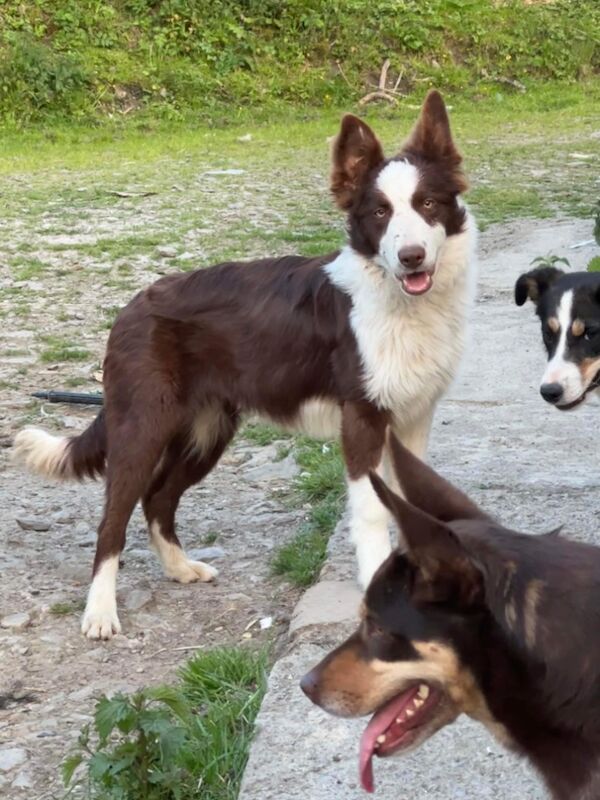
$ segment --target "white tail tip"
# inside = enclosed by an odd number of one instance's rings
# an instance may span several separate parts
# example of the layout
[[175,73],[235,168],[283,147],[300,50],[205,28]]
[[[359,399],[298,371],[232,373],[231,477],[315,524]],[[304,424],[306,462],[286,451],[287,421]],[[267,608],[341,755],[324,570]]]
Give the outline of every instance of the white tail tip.
[[67,479],[71,477],[68,460],[68,449],[69,437],[55,436],[43,430],[34,428],[26,428],[16,435],[13,446],[13,455],[15,459],[20,461],[30,470],[45,476],[57,479]]

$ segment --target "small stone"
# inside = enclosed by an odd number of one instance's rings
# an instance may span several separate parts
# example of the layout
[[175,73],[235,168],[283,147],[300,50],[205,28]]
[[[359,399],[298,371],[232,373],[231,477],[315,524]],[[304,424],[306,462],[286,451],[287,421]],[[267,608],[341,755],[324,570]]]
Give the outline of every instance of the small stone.
[[143,589],[133,589],[126,596],[124,604],[125,608],[130,611],[138,611],[152,602],[153,596],[151,591]]
[[5,748],[0,750],[0,771],[6,772],[24,763],[27,759],[27,752],[21,748]]
[[23,630],[29,626],[31,622],[31,615],[27,612],[17,612],[3,617],[0,621],[0,625],[2,628],[9,629],[13,631],[18,631]]
[[11,784],[12,788],[28,789],[33,787],[33,779],[31,774],[28,770],[24,769],[19,772],[15,779]]
[[47,531],[51,528],[51,523],[49,520],[41,518],[30,518],[20,517],[15,520],[22,530],[31,531],[36,531],[40,532]]
[[164,258],[173,258],[177,256],[177,251],[176,247],[172,246],[164,245],[166,246],[157,246],[156,251],[157,255]]
[[217,546],[210,546],[212,547],[198,548],[187,551],[187,555],[194,560],[198,560],[202,561],[221,558],[225,557],[226,553],[221,547]]
[[64,510],[56,512],[53,516],[54,522],[58,524],[70,524],[74,522],[75,518],[73,514]]

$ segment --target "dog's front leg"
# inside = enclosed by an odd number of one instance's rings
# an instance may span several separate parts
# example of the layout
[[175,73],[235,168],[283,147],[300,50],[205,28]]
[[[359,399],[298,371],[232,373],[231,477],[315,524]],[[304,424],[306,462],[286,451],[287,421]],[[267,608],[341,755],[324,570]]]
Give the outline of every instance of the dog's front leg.
[[357,556],[359,582],[363,588],[367,587],[375,571],[390,553],[389,514],[379,500],[373,489],[368,476],[370,469],[382,473],[386,429],[388,420],[386,414],[368,402],[354,403],[346,402],[343,407],[342,418],[342,445],[347,473],[351,541],[355,544]]

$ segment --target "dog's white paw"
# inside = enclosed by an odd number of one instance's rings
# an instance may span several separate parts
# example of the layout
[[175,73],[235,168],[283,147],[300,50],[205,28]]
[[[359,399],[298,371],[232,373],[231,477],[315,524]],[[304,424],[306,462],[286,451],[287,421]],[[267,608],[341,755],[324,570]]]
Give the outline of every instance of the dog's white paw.
[[219,574],[217,569],[201,561],[194,561],[186,559],[182,559],[170,572],[169,577],[181,583],[189,583],[198,581],[203,582],[210,582]]
[[121,626],[116,609],[102,609],[86,608],[82,619],[81,628],[82,633],[89,639],[96,640],[100,639],[105,640],[109,640],[116,634],[121,633]]

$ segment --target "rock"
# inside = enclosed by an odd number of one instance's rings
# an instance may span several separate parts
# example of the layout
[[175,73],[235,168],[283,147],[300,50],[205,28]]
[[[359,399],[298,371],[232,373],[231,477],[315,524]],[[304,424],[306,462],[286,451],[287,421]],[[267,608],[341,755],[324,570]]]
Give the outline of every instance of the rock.
[[31,531],[36,531],[40,532],[47,531],[51,528],[51,521],[41,518],[31,518],[19,517],[15,520],[22,530]]
[[28,757],[26,751],[22,748],[4,748],[0,750],[0,771],[6,772],[26,762]]
[[153,595],[151,591],[144,589],[133,589],[126,595],[124,603],[125,608],[129,611],[138,611],[152,602],[153,598]]
[[33,778],[30,771],[26,769],[20,771],[11,785],[13,789],[14,788],[28,789],[33,787]]
[[263,465],[249,468],[243,472],[244,477],[250,481],[273,481],[275,480],[288,481],[294,478],[299,472],[299,467],[291,454],[280,461],[270,462]]
[[60,524],[70,524],[74,522],[75,518],[73,514],[69,512],[63,510],[57,512],[53,515],[53,519],[55,523]]
[[18,631],[23,630],[29,626],[31,622],[31,615],[27,612],[17,612],[3,617],[0,621],[0,625],[2,628],[9,629],[13,631]]
[[166,246],[157,246],[156,251],[157,255],[164,258],[173,258],[177,256],[177,248],[173,246],[164,245]]
[[202,561],[221,558],[225,557],[226,553],[221,547],[215,546],[210,546],[212,547],[198,548],[187,551],[187,555],[194,560]]

